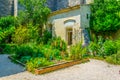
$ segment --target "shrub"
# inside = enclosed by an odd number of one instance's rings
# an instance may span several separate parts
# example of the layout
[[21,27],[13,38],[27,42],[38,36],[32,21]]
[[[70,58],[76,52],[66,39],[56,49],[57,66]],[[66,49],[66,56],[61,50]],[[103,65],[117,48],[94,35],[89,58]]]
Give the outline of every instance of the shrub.
[[116,41],[116,45],[117,47],[119,51],[120,49],[120,39],[119,39],[117,40]]
[[117,47],[115,42],[111,40],[106,40],[103,45],[102,47],[103,51],[103,53],[102,51],[103,56],[109,56],[113,54],[117,53]]
[[56,49],[51,49],[53,48],[49,45],[45,45],[44,47],[43,45],[42,52],[45,56],[45,58],[47,58],[49,60],[54,60],[60,58],[61,54],[60,55],[60,50]]
[[91,42],[88,47],[88,51],[89,51],[91,55],[96,56],[99,48],[99,45],[97,43],[93,42]]
[[119,10],[118,10],[120,6],[120,4],[119,6],[120,2],[116,0],[112,1],[113,0],[104,0],[102,1],[98,0],[94,0],[94,2],[91,6],[91,13],[92,11],[91,16],[91,22],[90,20],[91,30],[94,30],[92,31],[96,32],[96,34],[100,33],[105,35],[110,33],[111,32],[118,31],[116,30],[120,29],[120,24],[119,22],[120,18],[119,14]]
[[53,40],[51,42],[51,46],[56,49],[59,49],[61,51],[66,51],[67,47],[66,43],[62,40],[61,39],[60,37],[56,37],[58,38],[53,38]]
[[11,38],[11,37],[14,32],[15,28],[14,26],[11,26],[6,28],[1,30],[0,33],[0,43],[10,43],[12,41]]
[[32,58],[31,60],[26,63],[26,67],[28,71],[33,72],[34,72],[34,69],[47,66],[54,64],[55,63],[51,62],[44,58]]
[[15,50],[15,55],[14,56],[15,58],[25,62],[27,62],[22,59],[26,59],[27,61],[28,57],[44,57],[43,53],[41,52],[41,48],[38,46],[34,44],[28,43],[30,44],[24,44],[17,46],[17,48]]
[[87,56],[86,52],[87,54],[87,49],[82,47],[82,44],[80,43],[78,44],[77,44],[73,46],[71,46],[70,51],[70,56],[69,54],[70,59],[75,60],[77,60],[82,59],[86,54]]
[[120,66],[120,50],[117,54],[113,54],[113,55],[107,57],[106,60],[108,63],[117,64],[119,64]]
[[20,44],[32,42],[37,42],[40,37],[39,38],[39,34],[36,26],[31,25],[33,24],[29,24],[26,26],[19,26],[15,31],[15,33],[12,37],[12,41],[15,43]]
[[49,43],[48,42],[52,37],[52,35],[49,31],[45,30],[42,38],[42,42],[45,44]]
[[8,17],[1,17],[0,20],[0,26],[3,30],[4,29],[11,26],[15,26],[15,18],[11,16],[6,16]]
[[9,43],[11,42],[11,36],[14,32],[15,28],[15,21],[16,21],[14,17],[8,16],[6,17],[1,17],[0,20],[0,43],[10,42]]
[[0,46],[1,50],[0,53],[3,54],[13,54],[15,49],[17,45],[15,44],[1,44]]

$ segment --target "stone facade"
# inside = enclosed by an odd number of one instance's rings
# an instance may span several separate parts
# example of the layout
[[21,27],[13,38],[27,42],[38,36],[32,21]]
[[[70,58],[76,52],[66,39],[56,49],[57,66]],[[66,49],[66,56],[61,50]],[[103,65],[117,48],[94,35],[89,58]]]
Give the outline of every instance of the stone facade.
[[49,24],[53,25],[52,26],[52,31],[53,37],[58,36],[60,37],[68,43],[68,36],[69,36],[67,32],[67,29],[71,29],[72,38],[71,42],[72,40],[72,44],[74,44],[80,41],[81,38],[82,40],[81,36],[80,21],[80,16],[79,9],[74,9],[76,10],[69,11],[64,13],[58,14],[54,16],[51,16],[49,19]]
[[71,6],[80,5],[80,0],[69,0],[69,5],[67,6],[73,7]]
[[[58,36],[59,36],[64,40],[66,41],[68,45],[75,44],[81,41],[83,42],[83,45],[85,45],[89,44],[90,39],[89,38],[89,34],[87,30],[87,27],[88,29],[90,25],[89,24],[91,11],[90,10],[90,6],[89,4],[93,1],[91,0],[67,0],[68,2],[68,4],[66,8],[62,8],[62,6],[60,10],[58,7],[58,10],[54,11],[50,17],[49,16],[48,28],[50,24],[50,26],[52,30],[52,33],[53,37]],[[50,28],[49,30],[51,31]],[[61,1],[62,3],[62,0]]]
[[94,0],[47,0],[47,4],[49,8],[53,11],[61,10],[62,9],[75,6],[78,5],[89,4]]
[[13,2],[14,4],[13,0],[0,0],[0,16],[13,15],[14,11],[13,13],[13,6],[14,8]]
[[77,5],[80,5],[80,0],[47,0],[47,4],[49,8],[53,11],[61,10],[62,9],[70,7]]
[[11,15],[17,16],[17,11],[18,9],[17,8],[18,4],[17,6],[17,0],[0,0],[0,16],[4,16]]

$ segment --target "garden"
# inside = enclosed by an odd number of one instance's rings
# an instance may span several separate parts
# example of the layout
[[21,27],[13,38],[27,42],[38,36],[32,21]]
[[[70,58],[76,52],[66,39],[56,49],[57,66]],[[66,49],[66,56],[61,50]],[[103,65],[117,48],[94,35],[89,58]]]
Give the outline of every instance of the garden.
[[[116,4],[116,2],[109,2],[109,5],[106,5],[105,2],[101,2],[101,5],[99,1],[100,0],[95,1],[95,3],[93,4],[91,9],[93,13],[91,15],[91,23],[90,21],[91,28],[90,26],[91,41],[89,45],[85,47],[82,46],[82,41],[77,44],[70,47],[70,51],[68,51],[66,42],[64,41],[59,37],[55,37],[53,38],[51,33],[43,26],[47,24],[47,19],[50,13],[51,13],[50,9],[46,6],[45,5],[46,1],[44,0],[39,1],[37,0],[29,0],[23,1],[25,0],[20,0],[21,5],[23,5],[26,10],[22,10],[19,12],[19,16],[15,17],[11,16],[1,17],[0,20],[0,54],[7,54],[11,55],[11,57],[23,63],[28,71],[35,73],[35,69],[51,66],[56,64],[60,64],[66,62],[73,61],[77,61],[89,58],[94,58],[104,60],[108,62],[109,63],[120,65],[120,37],[113,39],[111,38],[111,34],[113,34],[119,30],[120,28],[120,9],[119,11],[120,4]],[[103,6],[107,7],[105,10]],[[95,7],[98,6],[99,5],[99,7]]]

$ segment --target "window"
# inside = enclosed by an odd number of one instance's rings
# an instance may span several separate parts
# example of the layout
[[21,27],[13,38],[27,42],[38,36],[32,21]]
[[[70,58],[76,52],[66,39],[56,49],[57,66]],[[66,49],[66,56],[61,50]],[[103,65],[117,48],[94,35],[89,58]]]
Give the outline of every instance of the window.
[[89,14],[87,12],[86,17],[88,20],[89,18]]

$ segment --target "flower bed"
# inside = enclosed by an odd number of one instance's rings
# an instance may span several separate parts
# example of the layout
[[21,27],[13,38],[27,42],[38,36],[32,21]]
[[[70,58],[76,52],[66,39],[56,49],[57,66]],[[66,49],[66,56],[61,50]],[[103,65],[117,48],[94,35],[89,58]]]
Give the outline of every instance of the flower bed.
[[[40,67],[40,68],[34,70],[34,73],[38,75],[38,74],[42,74],[50,72],[61,69],[72,66],[78,64],[82,63],[87,62],[90,60],[88,59],[84,59],[82,60],[68,61],[57,61],[59,62],[54,61],[52,61],[56,63],[55,64],[48,66],[44,67]],[[15,59],[11,56],[8,56],[8,58],[23,66],[25,67],[26,65],[20,61]]]
[[46,73],[57,70],[68,67],[78,64],[89,61],[89,59],[85,59],[81,60],[73,61],[58,63],[60,64],[55,64],[51,66],[41,68],[35,69],[35,74],[42,74]]

